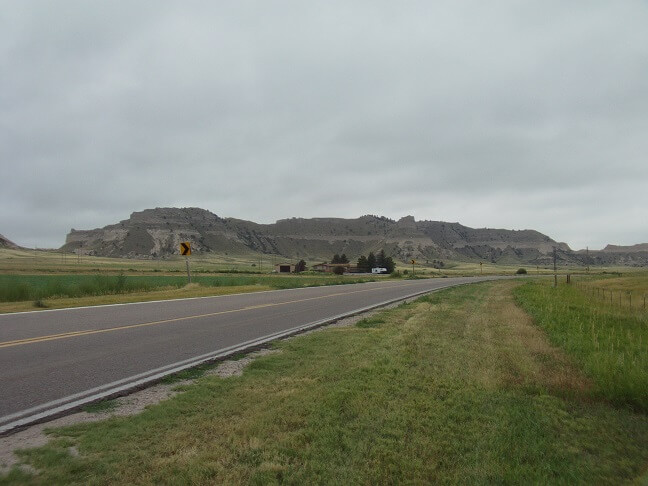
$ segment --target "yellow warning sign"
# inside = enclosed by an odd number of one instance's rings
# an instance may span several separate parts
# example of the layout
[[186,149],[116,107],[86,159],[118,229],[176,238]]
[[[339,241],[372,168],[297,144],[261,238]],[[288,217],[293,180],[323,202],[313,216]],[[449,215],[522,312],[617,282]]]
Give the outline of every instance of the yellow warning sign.
[[181,242],[180,245],[180,249],[181,255],[186,256],[192,255],[191,254],[191,243],[189,242]]

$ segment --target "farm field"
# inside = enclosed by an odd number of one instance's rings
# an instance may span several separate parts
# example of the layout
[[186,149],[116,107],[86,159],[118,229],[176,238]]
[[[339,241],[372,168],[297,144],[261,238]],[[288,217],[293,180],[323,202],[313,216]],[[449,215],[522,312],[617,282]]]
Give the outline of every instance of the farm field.
[[[204,255],[196,254],[191,257],[192,284],[187,285],[185,259],[179,256],[153,260],[80,256],[47,250],[22,250],[0,249],[0,312],[15,312],[48,309],[209,296],[310,286],[332,285],[370,281],[387,276],[359,275],[337,276],[315,272],[286,275],[272,273],[273,264],[286,261],[276,257],[262,256]],[[398,264],[394,277],[411,278],[436,278],[477,275],[512,275],[523,267],[529,276],[550,274],[554,271],[548,268],[509,266],[460,262],[448,262],[443,269],[437,269],[423,264],[411,265]],[[623,271],[624,275],[637,273],[636,269],[596,268],[595,273],[601,275]],[[583,268],[560,268],[560,274],[584,272]]]
[[[101,422],[50,430],[52,441],[44,447],[20,452],[21,459],[39,473],[35,476],[15,467],[0,484],[200,483],[257,484],[298,483],[376,484],[389,483],[643,484],[648,478],[648,415],[645,405],[645,364],[636,354],[635,342],[645,331],[645,321],[592,320],[598,336],[619,335],[631,329],[635,333],[628,339],[613,340],[616,347],[607,349],[606,339],[598,339],[599,348],[579,324],[590,319],[585,294],[571,285],[552,289],[550,282],[500,281],[448,289],[379,313],[348,326],[334,327],[274,344],[275,353],[254,360],[239,377],[220,378],[210,373],[180,387],[180,394],[133,417],[113,417]],[[599,359],[600,346],[612,357],[626,356],[625,368],[605,371],[590,365]],[[608,373],[630,374],[620,389]],[[554,317],[571,309],[570,319],[552,327]],[[110,403],[96,406],[97,410],[110,410]]]
[[[86,274],[107,273],[181,275],[186,272],[184,257],[174,256],[168,258],[142,259],[112,258],[67,254],[52,250],[22,250],[0,249],[0,274],[10,274],[25,273],[32,274],[67,273],[82,273]],[[407,275],[413,272],[417,275],[436,277],[446,276],[491,275],[510,275],[520,268],[524,268],[529,275],[553,275],[553,268],[549,266],[540,267],[533,265],[501,265],[485,262],[481,265],[474,262],[445,262],[444,268],[436,268],[419,260],[415,266],[397,261],[396,269],[402,274]],[[247,255],[243,256],[225,255],[203,255],[194,253],[191,257],[191,271],[196,274],[227,273],[271,273],[275,263],[286,262],[284,258],[278,256],[262,255]],[[592,274],[619,272],[625,274],[639,272],[643,270],[630,267],[592,267]],[[563,266],[558,268],[559,275],[585,273],[585,267]],[[307,260],[308,267],[323,260]]]
[[209,296],[248,292],[328,285],[339,285],[365,282],[377,280],[369,276],[299,275],[241,274],[201,275],[192,277],[192,283],[188,285],[186,276],[154,275],[99,274],[91,275],[84,274],[6,275],[0,274],[0,312],[14,312],[26,310],[134,302],[180,298]]

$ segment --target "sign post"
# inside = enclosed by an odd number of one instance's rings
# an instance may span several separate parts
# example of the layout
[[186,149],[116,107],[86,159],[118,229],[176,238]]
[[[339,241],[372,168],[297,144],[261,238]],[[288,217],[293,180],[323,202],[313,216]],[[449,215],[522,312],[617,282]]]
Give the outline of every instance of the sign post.
[[416,262],[413,258],[411,261],[412,267],[412,274],[414,277],[415,271],[415,266]]
[[191,277],[190,270],[189,257],[191,254],[191,243],[189,242],[181,242],[180,245],[180,251],[182,255],[186,257],[186,266],[188,278],[188,283],[191,283]]

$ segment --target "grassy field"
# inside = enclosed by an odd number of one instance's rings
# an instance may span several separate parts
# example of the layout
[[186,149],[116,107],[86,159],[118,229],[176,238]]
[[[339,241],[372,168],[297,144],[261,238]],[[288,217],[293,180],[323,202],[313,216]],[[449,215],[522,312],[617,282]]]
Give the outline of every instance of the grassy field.
[[[90,256],[80,256],[53,251],[37,250],[18,250],[0,249],[0,274],[16,274],[20,273],[35,274],[61,273],[70,274],[76,273],[89,274],[153,274],[172,275],[185,273],[185,257],[174,256],[167,258],[147,259],[110,258]],[[191,258],[192,272],[197,274],[226,273],[271,273],[275,263],[281,263],[287,261],[283,257],[266,255],[223,255],[194,253]],[[519,268],[524,268],[531,275],[545,275],[553,273],[552,267],[539,267],[532,265],[498,265],[486,262],[482,265],[472,262],[459,262],[447,261],[442,269],[437,269],[421,260],[414,266],[397,262],[398,271],[433,277],[438,276],[500,275],[511,275]],[[595,267],[592,272],[622,272],[626,274],[635,272],[636,269],[625,267]],[[564,266],[559,268],[559,274],[573,273],[584,273],[584,267]],[[320,264],[322,260],[308,260],[307,265]]]
[[630,308],[638,310],[648,310],[648,274],[644,272],[640,273],[626,274],[622,276],[613,274],[602,276],[585,276],[575,281],[576,285],[589,295],[590,298],[613,307],[616,306],[624,308]]
[[[123,275],[113,276],[76,274],[74,275],[0,275],[0,302],[6,302],[37,299],[44,299],[52,297],[77,297],[148,291],[163,288],[180,288],[187,285],[187,278],[178,276],[129,276]],[[218,276],[198,276],[192,278],[192,283],[204,287],[237,287],[257,285],[273,289],[283,289],[373,281],[372,277],[340,277],[332,275],[313,276],[247,275],[220,275]]]
[[187,287],[187,277],[163,275],[105,275],[65,274],[31,275],[26,274],[0,275],[0,312],[10,312],[40,308],[54,308],[124,302],[128,302],[214,295],[328,285],[337,285],[366,282],[377,280],[371,276],[299,275],[237,275],[193,276],[191,285]]
[[[177,255],[166,258],[146,259],[112,258],[70,254],[51,250],[22,250],[0,249],[0,273],[63,273],[67,274],[76,273],[85,273],[168,274],[186,273],[185,258]],[[195,254],[191,257],[192,271],[199,273],[270,273],[274,262],[279,263],[284,261],[280,257],[260,256],[207,255]]]
[[205,375],[179,395],[130,418],[120,418],[50,431],[54,440],[45,447],[21,452],[22,459],[40,471],[36,477],[15,468],[0,484],[378,484],[422,483],[617,484],[648,479],[648,416],[622,401],[606,400],[600,393],[609,383],[597,381],[597,376],[573,350],[552,345],[542,330],[515,303],[513,292],[524,302],[544,298],[545,287],[505,281],[449,289],[378,314],[354,326],[333,328],[275,344],[282,352],[254,360],[242,376],[225,379]]
[[[0,312],[17,312],[34,310],[195,297],[300,287],[362,282],[382,277],[347,275],[341,278],[328,274],[308,272],[298,275],[278,275],[272,273],[273,262],[284,262],[277,257],[257,255],[237,256],[233,255],[195,254],[191,258],[192,285],[187,286],[185,259],[178,256],[162,259],[128,259],[81,256],[46,250],[20,250],[0,249]],[[486,265],[481,269],[478,264],[451,263],[441,271],[420,265],[412,272],[411,266],[403,266],[396,276],[411,278],[413,273],[418,277],[441,277],[480,274],[514,274],[518,267],[497,267]]]
[[[549,282],[536,281],[520,287],[515,292],[517,300],[535,319],[546,332],[553,343],[565,350],[574,358],[593,381],[594,386],[593,395],[598,397],[648,413],[648,312],[617,305],[610,305],[607,300],[599,298],[588,286],[582,287],[563,285],[553,288]],[[648,280],[644,277],[629,277],[624,279],[616,278],[608,280],[588,282],[591,286],[607,284],[607,288],[638,288]]]

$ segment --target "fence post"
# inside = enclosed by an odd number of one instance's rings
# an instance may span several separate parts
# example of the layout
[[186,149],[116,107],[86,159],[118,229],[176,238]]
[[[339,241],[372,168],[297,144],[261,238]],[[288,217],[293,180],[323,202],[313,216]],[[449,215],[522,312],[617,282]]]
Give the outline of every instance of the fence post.
[[629,306],[631,310],[632,308],[632,293],[630,290],[629,295]]

